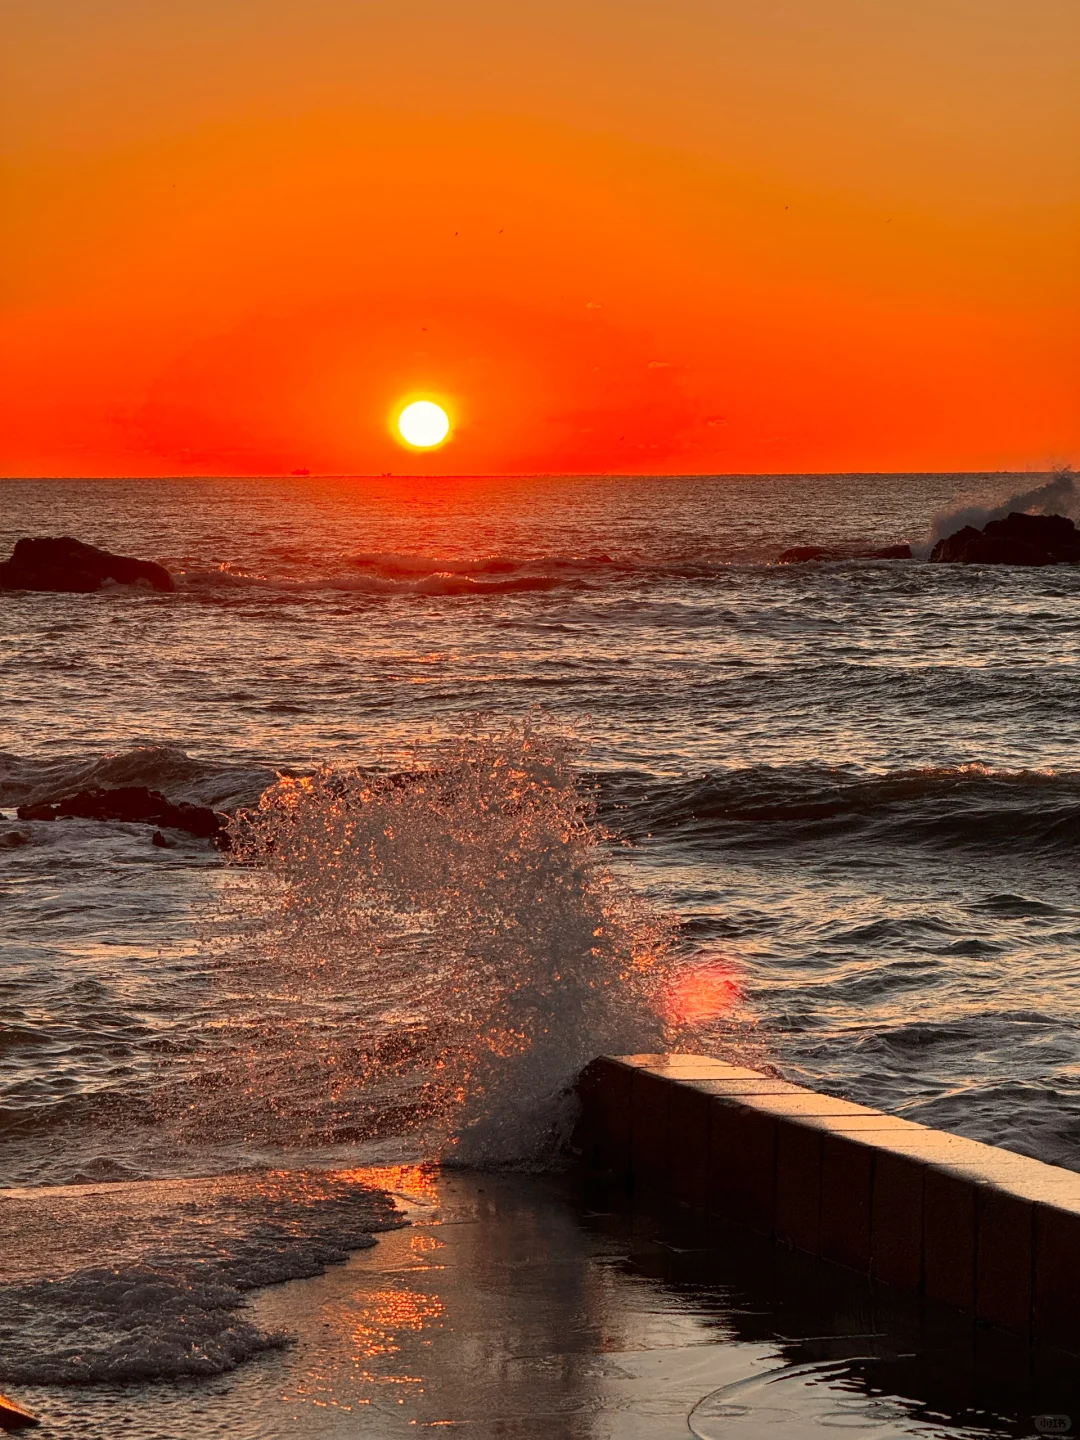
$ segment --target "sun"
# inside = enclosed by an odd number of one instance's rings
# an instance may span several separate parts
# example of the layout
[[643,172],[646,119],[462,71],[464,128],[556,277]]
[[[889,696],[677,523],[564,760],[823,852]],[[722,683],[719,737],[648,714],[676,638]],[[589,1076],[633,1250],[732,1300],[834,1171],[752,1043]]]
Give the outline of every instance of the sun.
[[413,448],[424,449],[436,447],[445,441],[450,431],[450,422],[448,414],[441,406],[430,400],[418,400],[405,405],[397,417],[397,429],[402,440]]

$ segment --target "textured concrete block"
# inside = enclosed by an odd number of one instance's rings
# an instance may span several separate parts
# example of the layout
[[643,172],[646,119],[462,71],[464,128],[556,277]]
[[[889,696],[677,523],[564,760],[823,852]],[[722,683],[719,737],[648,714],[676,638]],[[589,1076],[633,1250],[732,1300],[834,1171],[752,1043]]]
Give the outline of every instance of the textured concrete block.
[[898,1117],[889,1116],[877,1111],[861,1110],[857,1113],[850,1112],[817,1114],[807,1113],[799,1117],[801,1123],[817,1126],[832,1133],[841,1133],[864,1138],[867,1144],[888,1145],[895,1142],[894,1148],[907,1151],[911,1149],[911,1143],[925,1132],[925,1128]]
[[1036,1203],[1080,1212],[1080,1174],[993,1147],[981,1147],[992,1152],[993,1159],[982,1166],[983,1177],[1016,1195]]
[[759,1234],[772,1235],[775,1221],[776,1144],[777,1126],[774,1117],[716,1097],[711,1097],[708,1196],[709,1213],[742,1223]]
[[871,1212],[871,1274],[877,1279],[912,1290],[920,1288],[922,1275],[923,1188],[925,1167],[918,1159],[881,1150],[875,1156]]
[[975,1393],[984,1396],[992,1396],[1005,1388],[1009,1400],[1013,1399],[1017,1391],[1032,1393],[1030,1386],[1033,1351],[1030,1335],[1010,1333],[987,1324],[973,1326],[974,1352]]
[[854,1103],[830,1096],[817,1094],[796,1088],[793,1093],[750,1094],[745,1097],[746,1104],[765,1109],[777,1116],[787,1116],[794,1120],[815,1118],[830,1123],[846,1119],[879,1120],[880,1113]]
[[676,1201],[702,1211],[707,1209],[708,1199],[711,1097],[694,1084],[681,1084],[673,1087],[669,1107],[669,1155],[671,1194]]
[[930,1297],[960,1308],[974,1309],[975,1294],[976,1212],[976,1182],[929,1166],[925,1170],[923,1204],[923,1259],[925,1292]]
[[[883,1129],[874,1142],[881,1148],[918,1158],[926,1165],[981,1183],[1012,1185],[1016,1182],[1036,1183],[1043,1188],[1050,1183],[1060,1185],[1062,1177],[1068,1177],[1070,1173],[987,1144],[897,1118],[892,1125]],[[1080,1196],[1080,1176],[1075,1176],[1076,1185],[1067,1187]]]
[[821,1157],[823,1133],[816,1128],[780,1123],[777,1130],[776,1191],[774,1231],[777,1238],[811,1254],[820,1254]]
[[1057,1431],[1075,1437],[1080,1426],[1080,1406],[1078,1394],[1077,1358],[1052,1345],[1036,1343],[1031,1349],[1030,1367],[1032,1396],[1036,1413],[1068,1415],[1073,1422],[1071,1431]]
[[873,1147],[831,1131],[822,1134],[821,1169],[821,1253],[823,1257],[864,1273],[869,1273],[871,1253],[871,1209],[874,1157]]
[[591,1062],[579,1081],[579,1093],[585,1113],[580,1128],[583,1146],[587,1148],[589,1165],[593,1168],[610,1171],[620,1178],[628,1180],[630,1175],[630,1125],[633,1070],[617,1061],[603,1057]]
[[982,1185],[977,1192],[976,1312],[980,1319],[1016,1331],[1027,1331],[1031,1326],[1032,1298],[1034,1208],[1031,1202],[992,1185]]
[[634,1184],[653,1189],[668,1189],[670,1180],[669,1105],[675,1087],[668,1080],[640,1068],[633,1075],[631,1098],[631,1164]]
[[807,1093],[799,1087],[788,1082],[748,1071],[746,1076],[728,1076],[704,1079],[696,1083],[711,1094],[733,1097],[754,1096],[796,1095]]
[[1035,1205],[1034,1319],[1036,1335],[1069,1348],[1072,1353],[1080,1353],[1080,1212],[1046,1205]]
[[687,1082],[713,1080],[762,1079],[760,1073],[709,1057],[673,1052],[668,1054],[619,1056],[619,1062],[636,1070],[642,1070],[667,1079]]

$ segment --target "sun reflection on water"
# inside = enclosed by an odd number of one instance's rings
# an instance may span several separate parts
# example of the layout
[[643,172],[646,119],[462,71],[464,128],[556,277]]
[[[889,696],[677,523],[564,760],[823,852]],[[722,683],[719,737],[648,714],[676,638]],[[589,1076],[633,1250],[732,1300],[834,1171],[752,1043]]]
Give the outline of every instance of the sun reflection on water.
[[435,1206],[439,1201],[439,1170],[437,1166],[427,1163],[370,1166],[335,1171],[336,1178],[365,1187],[373,1187],[381,1189],[412,1204]]

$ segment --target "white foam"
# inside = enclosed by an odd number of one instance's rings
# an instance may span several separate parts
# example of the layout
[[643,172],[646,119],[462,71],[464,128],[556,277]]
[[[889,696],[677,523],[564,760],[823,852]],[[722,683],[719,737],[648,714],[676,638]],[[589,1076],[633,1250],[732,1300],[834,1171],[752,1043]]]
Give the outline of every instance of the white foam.
[[373,1244],[373,1232],[398,1224],[389,1198],[364,1186],[354,1174],[276,1173],[192,1181],[0,1192],[0,1238],[10,1282],[0,1287],[0,1379],[9,1384],[70,1384],[218,1375],[261,1353],[288,1344],[286,1332],[260,1329],[247,1312],[247,1294],[258,1287],[318,1274],[353,1250]]

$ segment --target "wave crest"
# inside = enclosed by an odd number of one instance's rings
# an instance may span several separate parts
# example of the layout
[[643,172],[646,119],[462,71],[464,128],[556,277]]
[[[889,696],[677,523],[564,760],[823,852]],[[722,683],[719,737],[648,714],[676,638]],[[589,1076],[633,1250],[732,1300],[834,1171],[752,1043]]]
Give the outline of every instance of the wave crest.
[[256,803],[259,795],[278,778],[277,772],[264,767],[193,758],[176,745],[146,744],[97,755],[79,755],[46,760],[0,753],[0,806],[48,803],[80,791],[138,786],[162,792],[174,803],[193,803],[217,808]]
[[397,562],[358,573],[351,569],[312,576],[269,576],[226,567],[213,570],[192,569],[175,576],[179,588],[190,593],[248,593],[297,597],[318,592],[339,592],[380,597],[411,596],[484,597],[552,590],[559,587],[582,588],[587,580],[575,574],[554,574],[541,570],[526,569],[523,573],[508,573],[516,567],[460,566],[416,556],[413,565],[401,563],[406,557],[397,557]]
[[642,779],[615,784],[608,796],[604,813],[632,835],[670,835],[695,844],[782,846],[849,834],[869,837],[880,843],[913,842],[981,848],[1023,843],[1032,850],[1070,849],[1080,838],[1080,775],[1071,772],[997,769],[982,764],[917,768],[873,776],[848,768],[807,764],[781,767],[753,766],[710,774],[698,779],[652,786]]

